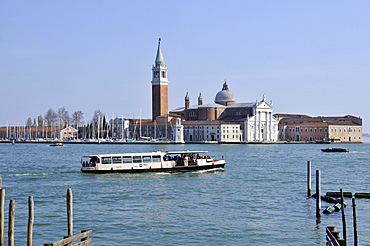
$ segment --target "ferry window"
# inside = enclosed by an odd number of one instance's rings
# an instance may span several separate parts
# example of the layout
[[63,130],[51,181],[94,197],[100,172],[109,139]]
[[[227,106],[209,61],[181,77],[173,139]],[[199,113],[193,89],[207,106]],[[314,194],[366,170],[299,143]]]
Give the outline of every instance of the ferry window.
[[113,164],[114,163],[121,163],[122,161],[121,157],[112,157]]
[[111,157],[102,157],[102,164],[111,164]]
[[133,163],[140,163],[142,158],[141,156],[134,156],[133,159]]
[[161,162],[161,160],[160,156],[152,156],[152,162]]
[[151,156],[143,156],[143,162],[146,163],[150,163],[151,161]]
[[130,156],[124,156],[123,158],[122,156],[123,162],[124,163],[132,163],[132,157]]

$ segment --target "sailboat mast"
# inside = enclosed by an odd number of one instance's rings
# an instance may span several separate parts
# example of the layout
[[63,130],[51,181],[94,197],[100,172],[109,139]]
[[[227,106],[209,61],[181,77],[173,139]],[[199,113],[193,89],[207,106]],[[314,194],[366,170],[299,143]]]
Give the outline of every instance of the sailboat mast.
[[140,106],[140,116],[139,125],[140,123],[139,128],[139,132],[140,140],[142,136],[141,133],[142,129],[141,128],[141,123],[142,113],[142,109]]

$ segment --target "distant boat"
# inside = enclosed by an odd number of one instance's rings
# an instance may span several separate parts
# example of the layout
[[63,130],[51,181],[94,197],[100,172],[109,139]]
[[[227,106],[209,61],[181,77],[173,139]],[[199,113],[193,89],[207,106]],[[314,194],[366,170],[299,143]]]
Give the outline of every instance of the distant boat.
[[63,143],[56,143],[54,144],[50,144],[50,146],[63,146]]
[[333,142],[326,140],[319,140],[314,143],[321,144],[330,144]]
[[340,148],[331,148],[329,147],[325,149],[320,149],[324,152],[349,152],[349,151],[348,149]]

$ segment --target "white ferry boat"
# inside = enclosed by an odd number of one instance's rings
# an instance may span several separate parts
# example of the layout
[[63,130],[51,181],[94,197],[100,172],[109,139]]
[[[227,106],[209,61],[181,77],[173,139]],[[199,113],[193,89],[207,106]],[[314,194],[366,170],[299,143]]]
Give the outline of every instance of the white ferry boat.
[[226,162],[224,159],[218,160],[202,154],[208,151],[179,151],[163,152],[157,151],[159,152],[135,153],[113,154],[89,155],[83,156],[81,162],[82,166],[81,171],[88,173],[110,173],[117,172],[128,173],[151,172],[179,172],[203,170],[218,168],[224,168]]

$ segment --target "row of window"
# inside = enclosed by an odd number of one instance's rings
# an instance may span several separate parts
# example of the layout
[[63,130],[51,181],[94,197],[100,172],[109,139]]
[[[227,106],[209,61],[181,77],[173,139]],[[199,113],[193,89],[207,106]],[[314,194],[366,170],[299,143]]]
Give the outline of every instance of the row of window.
[[[239,128],[240,127],[234,126],[230,127],[228,126],[223,126],[222,129],[236,129],[237,132]],[[186,128],[193,129],[204,129],[204,127],[202,126],[189,126]],[[214,126],[210,127],[207,126],[206,129],[220,129],[220,127],[219,126],[215,127]]]
[[[347,132],[346,131],[350,133],[352,132],[356,132],[356,129],[354,128],[348,128],[348,131],[346,127],[345,129],[344,127],[343,132]],[[331,132],[337,132],[337,129],[335,128],[331,128]],[[342,128],[339,128],[338,131],[341,132],[342,130]],[[358,132],[361,132],[361,129],[358,129]]]
[[[302,129],[304,128],[299,128],[297,127],[296,129],[292,128],[289,128],[285,129],[285,132],[289,131],[290,132],[296,132],[294,131],[299,132],[299,131],[301,132],[306,131],[304,132],[308,132],[308,128]],[[316,128],[310,128],[309,131],[312,132],[317,132],[318,129]],[[322,132],[323,129],[321,128],[319,128],[319,132]],[[325,127],[324,132],[327,132],[327,128],[326,129]],[[282,132],[284,132],[284,129],[282,129]]]
[[[300,132],[298,131],[303,132],[303,131],[308,132],[308,128],[302,129],[304,128],[295,127],[297,128],[287,128],[286,127],[285,132]],[[356,132],[356,129],[354,128],[348,128],[348,131],[347,128],[343,128],[343,132],[347,132],[351,133],[352,132]],[[316,131],[322,132],[323,130],[322,128],[316,129],[318,128],[310,128],[309,131],[312,132],[318,132]],[[331,128],[331,132],[337,132],[337,128]],[[338,128],[338,132],[342,132],[342,128]],[[327,132],[327,128],[324,128],[324,132]],[[362,132],[360,131],[362,130],[358,129],[359,132]],[[282,132],[284,132],[284,129],[282,129]]]
[[110,164],[133,163],[146,163],[157,162],[161,162],[161,157],[159,156],[125,156],[121,157],[102,157],[102,164]]
[[[237,133],[240,131],[236,130],[232,130],[232,133]],[[223,133],[229,133],[229,130],[225,130],[227,131],[223,130]],[[231,133],[231,130],[230,131]]]
[[[208,135],[206,135],[206,139],[204,139],[203,140],[202,135],[194,135],[194,140],[197,141],[210,140],[210,136]],[[223,137],[223,139],[230,139],[229,137],[229,136],[232,137],[231,139],[238,139],[239,136],[237,135],[222,135]],[[217,137],[211,139],[214,141],[218,141],[220,137],[218,134]],[[193,139],[191,135],[190,140],[191,142]]]
[[[319,139],[322,140],[325,138],[321,137],[311,136],[309,137],[304,137],[300,138],[300,141],[306,140],[307,141],[311,141]],[[293,137],[289,137],[291,138],[287,138],[287,140],[295,141],[296,139]],[[345,137],[342,138],[338,138],[339,141],[348,139]],[[353,140],[356,140],[356,137],[353,137]],[[358,137],[359,141],[361,138],[362,137]],[[350,142],[351,141],[351,137],[349,137]]]
[[[223,139],[229,139],[229,135],[223,135]],[[232,139],[236,139],[234,134],[233,136],[232,134]],[[236,136],[237,138],[237,135]]]

